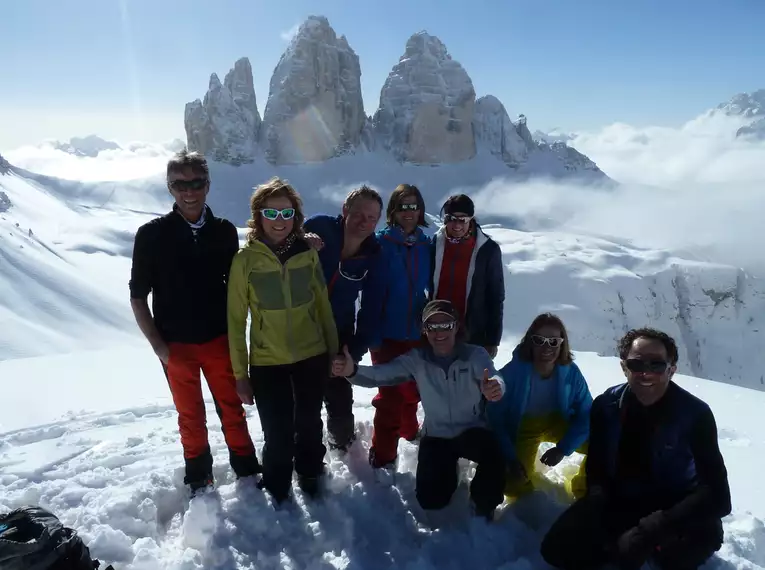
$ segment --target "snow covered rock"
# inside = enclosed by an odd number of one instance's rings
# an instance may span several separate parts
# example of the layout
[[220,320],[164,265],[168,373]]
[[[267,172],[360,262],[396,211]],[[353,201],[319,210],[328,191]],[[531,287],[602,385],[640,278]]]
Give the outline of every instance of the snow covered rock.
[[72,137],[68,142],[58,141],[52,141],[52,146],[56,149],[80,157],[96,157],[101,152],[107,150],[117,150],[121,148],[118,144],[112,141],[108,141],[95,135],[89,135],[85,137]]
[[473,117],[476,94],[471,80],[464,68],[450,56],[444,44],[436,37],[420,31],[409,38],[404,53],[389,75],[381,91],[379,108],[374,116],[374,123],[379,143],[399,161],[426,164],[454,163],[472,158],[476,152],[476,143],[473,131]]
[[495,97],[491,95],[487,95],[476,100],[473,119],[473,127],[477,146],[487,151],[501,159],[512,168],[516,168],[526,160],[529,152],[533,151],[536,145],[531,146],[522,138],[508,114],[503,104]]
[[741,127],[737,132],[737,137],[744,137],[765,140],[765,116],[747,126]]
[[12,205],[12,204],[7,194],[0,190],[0,213],[8,211]]
[[476,102],[473,123],[473,127],[479,152],[486,151],[501,159],[511,168],[530,173],[544,174],[554,177],[566,176],[570,174],[581,175],[590,175],[595,179],[606,179],[605,175],[593,161],[564,142],[543,142],[536,140],[529,130],[525,115],[520,115],[516,122],[512,122],[504,106],[496,97],[490,95],[479,98]]
[[261,118],[257,108],[251,65],[247,58],[241,58],[227,74],[222,85],[216,73],[211,74],[208,90],[202,102],[198,99],[186,105],[184,120],[189,150],[197,150],[217,161],[238,165],[253,162],[257,152],[257,143],[261,125]]
[[366,120],[364,112],[360,81],[361,71],[358,57],[343,36],[338,37],[325,17],[311,16],[301,26],[277,64],[271,79],[269,96],[264,115],[261,139],[267,159],[274,164],[286,164],[323,161],[352,151],[359,145]]
[[[666,251],[640,249],[598,238],[559,232],[520,232],[488,225],[483,228],[502,246],[508,302],[505,306],[505,327],[520,337],[538,312],[551,311],[561,316],[568,328],[573,349],[616,357],[616,342],[628,329],[649,326],[668,332],[678,342],[680,353],[680,372],[765,391],[765,354],[759,349],[765,342],[765,281],[734,267],[679,258]],[[485,205],[497,197],[485,196]]]
[[2,175],[7,174],[7,173],[10,169],[10,165],[0,154],[0,175]]

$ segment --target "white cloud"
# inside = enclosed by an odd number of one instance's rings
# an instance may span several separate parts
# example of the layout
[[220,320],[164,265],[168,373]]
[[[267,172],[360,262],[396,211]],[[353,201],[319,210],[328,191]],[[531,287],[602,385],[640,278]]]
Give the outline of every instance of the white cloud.
[[765,200],[765,144],[734,139],[731,122],[716,120],[712,121],[694,121],[678,129],[651,127],[642,129],[623,124],[612,125],[597,133],[580,134],[571,144],[597,162],[606,173],[622,183],[618,190],[608,191],[553,182],[534,182],[524,185],[495,180],[476,196],[477,209],[511,216],[528,229],[552,227],[628,240],[639,246],[663,248],[696,254],[705,259],[741,266],[758,273],[765,273],[765,261],[761,245],[765,239],[763,220]]
[[37,173],[69,180],[94,181],[107,181],[136,179],[148,177],[163,172],[170,156],[177,150],[178,140],[161,143],[130,142],[122,144],[120,149],[102,151],[95,157],[79,157],[56,149],[48,143],[35,146],[25,146],[3,154],[12,165]]
[[280,35],[281,39],[287,42],[291,41],[296,34],[299,30],[301,24],[297,23],[287,30],[281,32]]

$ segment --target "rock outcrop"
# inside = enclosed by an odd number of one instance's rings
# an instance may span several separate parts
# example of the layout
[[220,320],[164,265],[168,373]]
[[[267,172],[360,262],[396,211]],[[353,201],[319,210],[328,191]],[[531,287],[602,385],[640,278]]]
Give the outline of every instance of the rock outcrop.
[[736,134],[738,137],[755,138],[753,139],[765,140],[765,116],[763,118],[753,122],[749,125],[739,128]]
[[10,165],[0,154],[0,175],[2,175],[7,174],[7,173],[10,169]]
[[478,147],[487,151],[501,159],[510,167],[516,169],[527,159],[529,153],[533,150],[520,135],[515,124],[511,120],[503,104],[495,96],[489,95],[478,99],[475,104],[473,120],[473,128]]
[[476,94],[471,80],[464,68],[449,55],[445,46],[439,39],[421,31],[409,38],[404,53],[389,75],[381,91],[379,108],[374,116],[374,126],[380,145],[400,161],[425,164],[454,163],[472,158],[476,152],[476,143],[472,123]]
[[262,121],[258,111],[250,61],[246,58],[241,58],[227,74],[222,85],[216,73],[211,74],[208,90],[202,102],[198,99],[186,105],[184,121],[189,149],[201,152],[220,162],[239,164],[252,162],[257,154],[258,142]]
[[359,146],[366,120],[364,112],[360,81],[361,71],[358,55],[352,50],[344,36],[338,37],[326,18],[311,16],[301,26],[275,68],[270,84],[269,96],[265,111],[261,139],[267,160],[275,164],[285,164],[323,161],[352,151]]
[[0,213],[6,212],[11,208],[12,204],[9,197],[2,191],[0,191]]

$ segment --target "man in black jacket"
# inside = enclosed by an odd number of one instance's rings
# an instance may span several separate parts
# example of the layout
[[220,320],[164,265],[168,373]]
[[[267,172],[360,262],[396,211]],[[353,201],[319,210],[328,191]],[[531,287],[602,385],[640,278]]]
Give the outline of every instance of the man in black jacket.
[[614,562],[624,569],[637,569],[650,559],[663,570],[695,570],[721,547],[723,539],[722,518],[731,512],[731,500],[726,468],[719,448],[714,415],[707,404],[672,382],[678,358],[677,346],[672,338],[659,331],[647,328],[629,331],[619,343],[619,352],[627,383],[609,389],[594,400],[592,408],[588,459],[586,467],[588,492],[556,521],[542,543],[541,554],[549,564],[562,569],[598,568],[607,562]]
[[504,276],[500,246],[484,233],[474,218],[474,202],[466,195],[460,194],[449,197],[442,208],[443,225],[433,238],[431,248],[433,271],[430,290],[432,299],[444,299],[452,302],[464,324],[466,336],[466,342],[484,347],[493,359],[496,355],[503,329],[503,306],[505,297]]
[[[131,305],[137,322],[163,366],[179,416],[178,420],[186,467],[185,482],[193,492],[213,484],[211,451],[208,442],[205,407],[201,389],[200,369],[204,374],[215,402],[229,452],[231,466],[239,477],[254,475],[260,470],[232,370],[227,337],[227,284],[232,259],[240,247],[236,227],[225,219],[215,217],[205,200],[210,188],[208,164],[202,155],[182,150],[167,165],[167,184],[175,203],[171,212],[140,227],[136,233],[130,283]],[[152,293],[152,310],[146,299]]]

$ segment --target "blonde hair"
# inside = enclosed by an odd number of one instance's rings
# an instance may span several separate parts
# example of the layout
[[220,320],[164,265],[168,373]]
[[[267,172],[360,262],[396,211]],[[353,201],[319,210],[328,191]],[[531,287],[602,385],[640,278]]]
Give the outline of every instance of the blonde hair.
[[246,235],[246,240],[248,244],[255,242],[263,236],[263,230],[260,210],[264,208],[269,198],[276,197],[287,197],[295,211],[293,232],[300,237],[304,235],[303,224],[305,218],[302,206],[302,201],[298,193],[288,182],[277,177],[273,177],[266,182],[256,187],[250,199],[251,219],[247,220],[248,231]]

